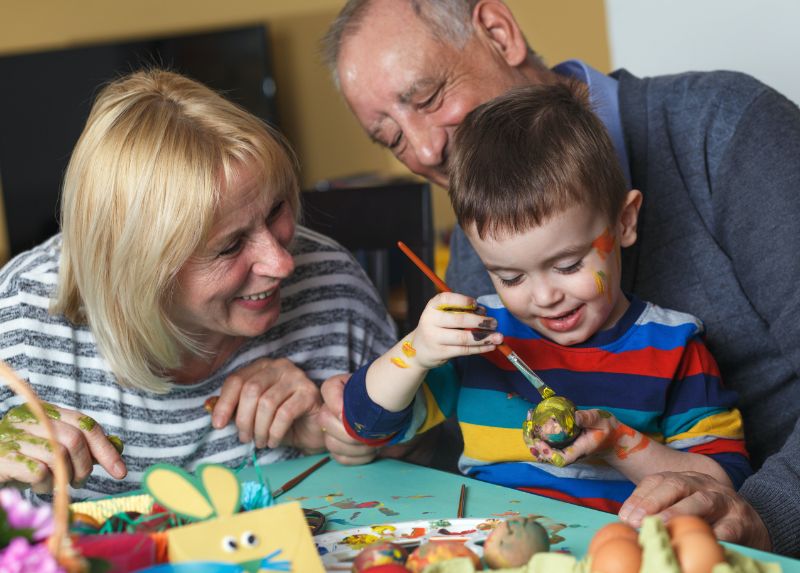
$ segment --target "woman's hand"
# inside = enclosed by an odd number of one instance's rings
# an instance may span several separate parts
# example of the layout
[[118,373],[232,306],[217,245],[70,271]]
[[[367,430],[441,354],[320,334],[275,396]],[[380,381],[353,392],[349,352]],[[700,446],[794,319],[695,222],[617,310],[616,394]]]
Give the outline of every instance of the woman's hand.
[[233,419],[239,431],[239,440],[244,443],[253,440],[257,448],[287,445],[299,448],[309,453],[323,451],[323,435],[317,419],[322,402],[319,390],[303,371],[286,358],[276,359],[262,358],[242,368],[231,375],[224,381],[219,398],[212,411],[212,425],[219,430]]
[[619,513],[620,519],[635,527],[639,527],[644,516],[658,514],[665,522],[677,515],[696,515],[709,523],[718,539],[769,551],[773,550],[767,527],[754,508],[732,488],[705,474],[694,472],[663,472],[645,477],[622,506]]
[[368,463],[376,457],[377,448],[366,445],[353,438],[346,432],[342,420],[344,386],[349,378],[348,374],[334,376],[325,381],[321,388],[321,393],[324,400],[324,405],[319,414],[319,421],[324,433],[325,447],[339,463],[346,465],[358,465]]
[[406,353],[411,362],[425,369],[435,368],[455,357],[489,352],[502,342],[503,336],[495,331],[497,327],[496,320],[482,315],[475,299],[457,293],[445,292],[437,295],[430,300],[422,314],[417,328],[407,338],[412,346],[413,354]]
[[64,455],[69,482],[74,487],[80,487],[90,475],[94,464],[98,462],[113,478],[122,479],[128,472],[120,454],[95,420],[79,412],[43,403],[44,408],[52,424],[59,451],[53,452],[44,428],[26,404],[10,409],[0,421],[0,483],[13,482],[28,485],[37,493],[51,493],[53,488],[53,470],[55,455]]
[[577,410],[575,414],[576,424],[583,429],[574,442],[562,450],[551,447],[541,439],[533,439],[529,448],[537,461],[546,462],[561,467],[572,463],[581,458],[591,456],[599,456],[613,464],[618,460],[625,460],[631,455],[646,448],[650,443],[649,438],[638,431],[620,422],[611,414],[604,410],[593,409],[589,410]]

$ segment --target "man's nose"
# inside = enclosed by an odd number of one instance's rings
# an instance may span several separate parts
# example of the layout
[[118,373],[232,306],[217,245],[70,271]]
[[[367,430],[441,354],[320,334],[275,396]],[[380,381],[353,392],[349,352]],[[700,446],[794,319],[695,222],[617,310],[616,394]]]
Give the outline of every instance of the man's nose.
[[270,233],[266,233],[267,236],[256,242],[253,246],[252,272],[260,276],[264,276],[279,279],[285,278],[291,275],[295,266],[293,257],[289,251],[274,237]]
[[444,156],[444,152],[447,142],[447,129],[437,126],[432,126],[423,122],[419,122],[409,126],[406,132],[406,136],[410,143],[418,162],[427,167],[434,167],[438,166],[443,162]]

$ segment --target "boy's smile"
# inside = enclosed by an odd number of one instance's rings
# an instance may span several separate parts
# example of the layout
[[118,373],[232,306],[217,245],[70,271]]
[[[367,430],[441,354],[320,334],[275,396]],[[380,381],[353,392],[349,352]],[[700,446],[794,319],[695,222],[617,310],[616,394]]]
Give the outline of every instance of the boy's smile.
[[552,217],[541,225],[520,233],[505,233],[479,238],[474,225],[464,231],[486,267],[503,304],[520,320],[554,342],[566,346],[583,343],[599,331],[612,327],[625,312],[629,304],[620,287],[620,247],[632,245],[636,238],[636,220],[642,195],[637,191],[630,191],[619,219],[613,226],[609,226],[607,218],[586,205],[576,205]]

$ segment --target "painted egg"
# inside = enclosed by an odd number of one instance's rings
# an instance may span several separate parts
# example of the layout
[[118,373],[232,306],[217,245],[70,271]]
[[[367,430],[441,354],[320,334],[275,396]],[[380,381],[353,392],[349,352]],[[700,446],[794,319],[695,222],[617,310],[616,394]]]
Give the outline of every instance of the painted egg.
[[697,516],[689,515],[679,515],[670,519],[666,526],[673,544],[686,533],[698,531],[710,536],[714,537],[711,526],[705,521]]
[[587,553],[590,555],[594,555],[599,547],[610,540],[618,538],[623,538],[638,542],[638,535],[635,529],[625,523],[619,522],[615,522],[606,525],[599,529],[590,542]]
[[368,569],[362,570],[362,573],[409,573],[409,570],[401,564],[385,564],[375,566]]
[[716,564],[725,562],[724,550],[713,536],[701,531],[687,531],[672,545],[683,573],[710,573]]
[[534,553],[549,551],[549,537],[545,528],[532,517],[516,517],[505,521],[496,527],[490,534],[484,544],[484,560],[493,569],[517,567],[527,564]]
[[541,401],[535,408],[528,411],[527,417],[523,425],[523,436],[527,445],[532,448],[532,439],[537,438],[543,440],[553,447],[562,449],[574,441],[580,433],[580,428],[575,421],[575,405],[568,399],[562,396],[552,396]]
[[439,562],[461,557],[469,558],[473,563],[476,570],[482,569],[479,557],[461,542],[455,541],[436,541],[423,544],[412,553],[408,558],[405,565],[413,573],[420,573],[429,565]]
[[592,573],[638,573],[640,569],[642,558],[642,551],[637,541],[622,537],[617,537],[608,540],[597,548],[591,559],[591,569]]
[[396,564],[403,564],[408,556],[407,551],[401,546],[387,542],[373,544],[366,547],[357,555],[353,563],[352,570],[355,573],[361,573],[369,569],[374,569],[377,565]]

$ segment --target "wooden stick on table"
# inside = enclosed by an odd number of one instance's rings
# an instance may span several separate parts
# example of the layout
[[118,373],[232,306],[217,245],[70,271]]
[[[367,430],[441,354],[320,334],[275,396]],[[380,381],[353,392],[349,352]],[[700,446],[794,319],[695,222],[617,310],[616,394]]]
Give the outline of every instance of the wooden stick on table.
[[466,497],[466,485],[462,483],[461,487],[459,500],[457,512],[457,518],[462,518],[464,517]]
[[295,486],[312,473],[331,460],[330,456],[326,456],[304,471],[288,481],[272,492],[273,500]]

